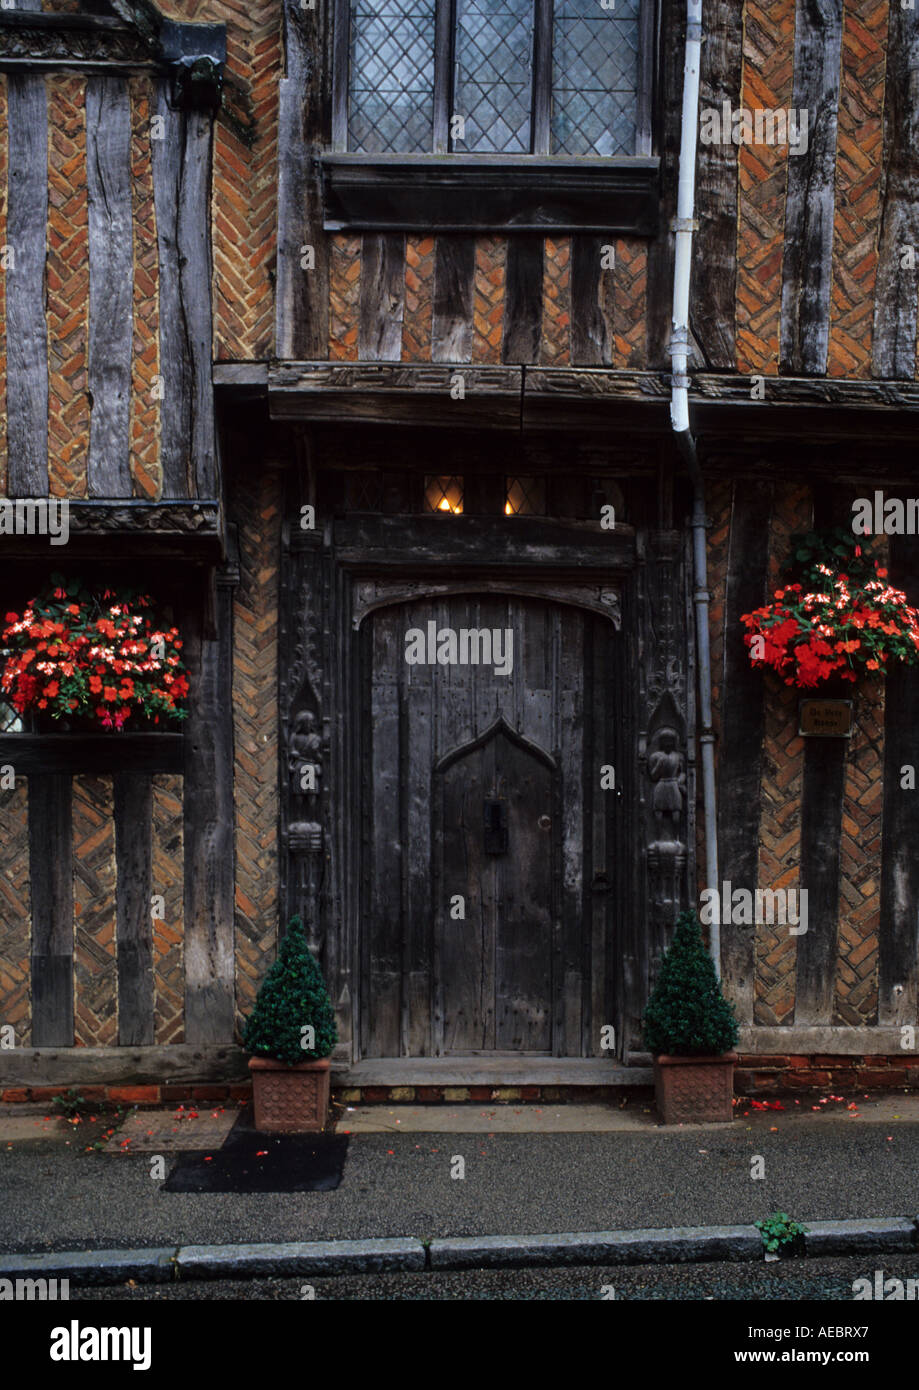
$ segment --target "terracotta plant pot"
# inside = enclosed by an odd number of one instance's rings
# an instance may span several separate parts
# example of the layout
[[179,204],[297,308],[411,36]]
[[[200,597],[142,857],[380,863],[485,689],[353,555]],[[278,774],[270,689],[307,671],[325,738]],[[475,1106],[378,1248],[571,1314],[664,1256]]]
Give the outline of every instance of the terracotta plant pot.
[[737,1056],[733,1051],[717,1056],[681,1056],[659,1055],[654,1060],[655,1096],[658,1113],[664,1125],[686,1123],[729,1122],[733,1119],[733,1071]]
[[320,1132],[325,1128],[328,1110],[330,1085],[330,1064],[328,1058],[291,1065],[269,1058],[251,1057],[248,1063],[252,1078],[255,1128],[260,1131],[274,1133]]

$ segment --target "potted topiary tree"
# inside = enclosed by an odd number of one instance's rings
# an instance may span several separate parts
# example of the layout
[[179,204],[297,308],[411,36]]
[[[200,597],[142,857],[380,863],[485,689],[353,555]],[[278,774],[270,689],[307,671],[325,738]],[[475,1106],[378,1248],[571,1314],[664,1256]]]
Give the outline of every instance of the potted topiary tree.
[[330,1078],[328,1057],[338,1040],[334,1012],[320,969],[309,949],[300,917],[291,919],[276,959],[261,985],[243,1035],[243,1046],[250,1056],[256,1130],[287,1133],[323,1130],[328,1110]]
[[739,1035],[733,1007],[724,997],[695,912],[690,909],[679,916],[671,945],[664,956],[660,972],[644,1014],[644,1041],[654,1056],[656,1105],[664,1125],[732,1120],[734,1051]]

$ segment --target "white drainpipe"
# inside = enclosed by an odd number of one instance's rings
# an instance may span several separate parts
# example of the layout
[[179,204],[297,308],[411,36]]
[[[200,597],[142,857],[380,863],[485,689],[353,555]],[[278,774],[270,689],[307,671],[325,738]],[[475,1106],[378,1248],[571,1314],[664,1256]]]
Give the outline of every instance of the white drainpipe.
[[[707,577],[705,490],[690,425],[688,392],[689,312],[692,252],[695,223],[695,179],[702,38],[702,0],[687,0],[687,29],[683,92],[681,143],[675,236],[675,259],[671,345],[672,369],[671,421],[675,439],[686,462],[695,493],[692,518],[695,589],[694,593],[699,704],[701,723],[700,741],[703,787],[706,887],[719,889],[716,799],[711,697],[711,671],[708,614],[709,595]],[[716,910],[711,927],[710,948],[719,980],[721,976],[720,912]]]

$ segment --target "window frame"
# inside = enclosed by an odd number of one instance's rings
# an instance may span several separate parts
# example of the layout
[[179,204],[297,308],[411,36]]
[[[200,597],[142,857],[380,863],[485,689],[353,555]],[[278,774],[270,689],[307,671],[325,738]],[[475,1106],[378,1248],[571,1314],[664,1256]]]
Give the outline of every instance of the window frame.
[[[552,50],[554,35],[554,0],[534,0],[534,50],[531,101],[531,147],[529,153],[478,152],[453,149],[449,134],[451,111],[454,97],[457,0],[435,0],[434,92],[432,150],[413,152],[414,157],[447,156],[467,159],[564,160],[610,157],[594,155],[572,156],[551,154]],[[334,0],[332,67],[332,152],[373,161],[409,158],[413,156],[348,151],[349,123],[351,20],[351,0]],[[636,146],[632,155],[614,156],[617,160],[652,156],[655,61],[658,33],[658,0],[639,0],[639,35],[636,104]]]

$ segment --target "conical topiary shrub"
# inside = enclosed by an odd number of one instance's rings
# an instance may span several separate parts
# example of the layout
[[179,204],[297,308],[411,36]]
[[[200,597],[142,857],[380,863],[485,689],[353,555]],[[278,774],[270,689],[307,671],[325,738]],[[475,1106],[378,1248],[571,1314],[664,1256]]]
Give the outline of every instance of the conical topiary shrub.
[[726,1053],[737,1044],[738,1032],[733,1006],[723,997],[712,959],[705,946],[696,912],[689,910],[680,914],[671,944],[664,956],[659,975],[644,1014],[644,1041],[651,1053],[679,1056],[712,1056]]
[[[280,945],[278,957],[264,978],[243,1035],[243,1046],[248,1053],[293,1065],[329,1057],[338,1039],[334,1010],[319,967],[308,947],[303,925],[299,917],[294,916]],[[303,1031],[312,1027],[313,1034]]]
[[694,910],[680,914],[671,944],[664,957],[658,979],[644,1014],[644,1041],[654,1056],[654,1077],[657,1109],[664,1124],[726,1122],[732,1119],[734,1046],[739,1036],[733,1007],[723,996],[711,958],[704,945],[699,922]]

